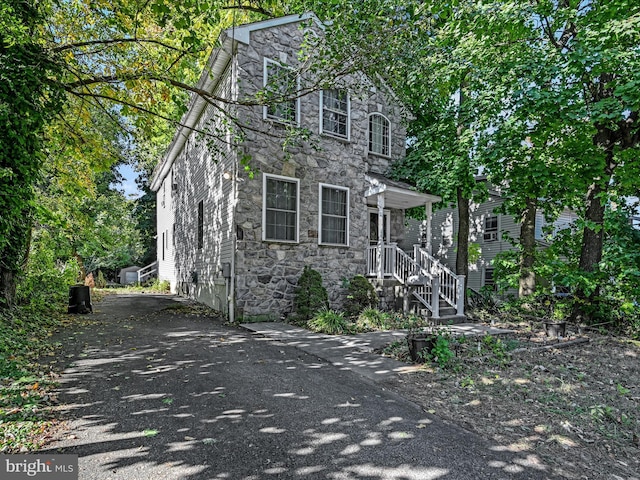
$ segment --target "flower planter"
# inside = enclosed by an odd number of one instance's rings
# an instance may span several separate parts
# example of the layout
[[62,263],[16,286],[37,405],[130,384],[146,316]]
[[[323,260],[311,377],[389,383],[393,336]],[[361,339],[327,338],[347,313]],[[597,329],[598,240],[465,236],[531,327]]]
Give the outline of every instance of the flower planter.
[[437,339],[437,335],[424,333],[420,333],[416,334],[411,334],[407,336],[407,340],[410,356],[413,362],[419,362],[423,364],[424,360],[419,354],[425,349],[430,352],[434,347]]
[[552,322],[548,321],[544,322],[544,326],[545,332],[548,337],[555,338],[566,337],[566,322]]

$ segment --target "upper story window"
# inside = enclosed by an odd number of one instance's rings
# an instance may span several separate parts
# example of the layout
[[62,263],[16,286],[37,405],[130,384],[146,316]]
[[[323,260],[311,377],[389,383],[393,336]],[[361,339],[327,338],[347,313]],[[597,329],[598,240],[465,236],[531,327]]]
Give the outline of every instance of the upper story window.
[[298,78],[294,70],[287,66],[275,61],[265,58],[264,61],[264,84],[266,96],[266,100],[269,104],[264,107],[264,118],[289,123],[298,123],[299,115],[299,100],[297,97],[298,89]]
[[299,180],[273,175],[264,175],[263,182],[263,240],[270,241],[298,242],[299,213]]
[[484,220],[484,230],[483,237],[484,241],[498,241],[498,216],[487,216]]
[[350,104],[348,94],[346,90],[334,89],[320,91],[322,111],[321,112],[321,133],[329,134],[335,136],[347,139],[350,137]]
[[386,117],[377,113],[369,115],[369,152],[390,157],[390,122]]
[[320,203],[319,230],[320,234],[319,243],[324,244],[348,246],[349,217],[349,192],[348,188],[341,187],[324,184],[320,184]]

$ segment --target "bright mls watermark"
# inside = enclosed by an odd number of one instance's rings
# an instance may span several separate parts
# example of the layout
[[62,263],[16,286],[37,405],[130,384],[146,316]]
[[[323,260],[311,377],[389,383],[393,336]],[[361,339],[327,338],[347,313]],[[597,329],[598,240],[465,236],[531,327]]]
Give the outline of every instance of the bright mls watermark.
[[0,455],[0,478],[3,480],[13,480],[30,479],[41,480],[78,480],[78,455],[57,455],[35,454],[29,454],[27,455]]

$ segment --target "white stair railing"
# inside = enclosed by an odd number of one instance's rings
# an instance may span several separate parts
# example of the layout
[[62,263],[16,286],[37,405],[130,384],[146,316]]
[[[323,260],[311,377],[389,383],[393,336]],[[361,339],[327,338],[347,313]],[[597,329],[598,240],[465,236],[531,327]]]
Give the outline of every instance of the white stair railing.
[[435,277],[438,277],[440,285],[440,297],[444,299],[448,304],[456,309],[456,315],[464,315],[464,299],[465,275],[456,275],[455,273],[418,245],[414,245],[414,257],[417,263]]
[[144,267],[137,272],[138,278],[138,283],[141,283],[152,277],[153,275],[157,274],[158,269],[157,268],[158,262],[156,261]]
[[[381,264],[383,276],[394,278],[407,287],[412,295],[431,312],[433,318],[439,318],[439,308],[440,284],[439,280],[402,250],[398,248],[396,244],[386,244],[381,248],[375,245],[367,248],[367,271],[369,276],[379,276],[379,268]],[[383,258],[379,259],[379,253],[382,249]]]

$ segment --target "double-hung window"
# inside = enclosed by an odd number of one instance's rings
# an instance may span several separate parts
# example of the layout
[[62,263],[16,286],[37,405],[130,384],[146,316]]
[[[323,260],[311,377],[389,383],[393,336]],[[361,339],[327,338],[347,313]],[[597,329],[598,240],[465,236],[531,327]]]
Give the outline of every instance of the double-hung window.
[[496,285],[494,277],[494,268],[492,267],[486,267],[484,271],[483,285],[487,290],[491,290],[496,291]]
[[299,210],[299,180],[273,175],[264,175],[263,184],[263,240],[268,241],[298,242]]
[[268,104],[264,108],[264,118],[289,123],[298,123],[299,115],[299,101],[297,97],[299,88],[298,82],[298,78],[294,70],[287,66],[269,59],[265,58],[264,63],[264,85],[265,99]]
[[388,119],[381,114],[375,113],[369,116],[369,152],[385,156],[390,156],[390,123]]
[[321,104],[322,108],[321,113],[321,133],[323,133],[342,138],[349,139],[350,133],[350,105],[347,90],[335,89],[321,91]]
[[349,220],[349,191],[347,188],[324,184],[321,183],[319,187],[320,206],[319,227],[320,236],[319,243],[323,244],[348,246]]
[[489,216],[484,219],[484,232],[483,237],[484,241],[498,241],[498,216]]

